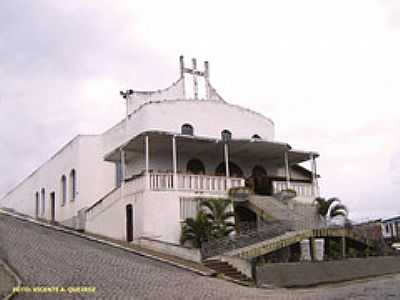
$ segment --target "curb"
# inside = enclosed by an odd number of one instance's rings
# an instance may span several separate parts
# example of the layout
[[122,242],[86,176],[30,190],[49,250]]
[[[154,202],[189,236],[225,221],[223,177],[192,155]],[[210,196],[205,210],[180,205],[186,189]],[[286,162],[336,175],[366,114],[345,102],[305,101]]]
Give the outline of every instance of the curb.
[[[22,281],[18,275],[12,270],[10,266],[1,259],[0,260],[0,264],[5,270],[7,272],[13,277],[16,282],[16,286],[13,287],[21,287],[22,283]],[[11,292],[2,300],[10,300],[15,294],[15,293],[12,288]],[[0,211],[1,213],[1,209]]]
[[97,238],[72,230],[38,221],[28,217],[24,217],[20,215],[7,211],[0,209],[0,214],[1,214],[17,218],[17,219],[35,224],[44,227],[54,229],[59,231],[77,236],[92,241],[106,245],[139,255],[145,257],[175,266],[176,267],[190,271],[199,274],[203,276],[212,276],[216,273],[209,271],[211,272],[205,272],[173,261],[156,256],[149,254],[145,252],[127,247],[108,241]]

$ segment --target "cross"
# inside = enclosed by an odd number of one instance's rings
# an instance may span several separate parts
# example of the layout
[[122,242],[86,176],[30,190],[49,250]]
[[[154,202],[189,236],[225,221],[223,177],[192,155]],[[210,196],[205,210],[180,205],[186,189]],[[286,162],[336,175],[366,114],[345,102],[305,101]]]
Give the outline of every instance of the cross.
[[209,96],[209,88],[208,84],[209,76],[209,65],[208,61],[204,61],[204,71],[201,71],[197,70],[197,60],[194,58],[192,58],[192,68],[185,68],[184,63],[184,57],[180,55],[180,63],[181,77],[183,78],[185,73],[191,74],[193,76],[194,98],[198,100],[198,83],[197,76],[201,76],[205,78],[206,97],[208,100]]

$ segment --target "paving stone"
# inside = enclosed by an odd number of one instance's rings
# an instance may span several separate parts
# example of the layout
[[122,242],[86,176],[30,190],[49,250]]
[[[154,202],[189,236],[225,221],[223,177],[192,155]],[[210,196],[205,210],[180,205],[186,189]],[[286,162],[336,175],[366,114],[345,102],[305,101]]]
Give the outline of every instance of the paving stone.
[[301,290],[271,289],[254,288],[241,286],[220,279],[201,276],[186,270],[180,269],[176,267],[105,245],[91,241],[69,234],[50,229],[0,214],[0,253],[19,274],[25,286],[96,286],[96,294],[18,294],[14,299],[164,299],[297,299],[400,299],[400,276],[394,276],[354,283]]

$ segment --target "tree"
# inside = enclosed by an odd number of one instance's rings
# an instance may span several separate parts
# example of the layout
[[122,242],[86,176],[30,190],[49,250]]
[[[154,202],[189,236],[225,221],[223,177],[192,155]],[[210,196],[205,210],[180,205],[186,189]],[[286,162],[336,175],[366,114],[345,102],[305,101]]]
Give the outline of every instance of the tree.
[[200,248],[202,243],[209,240],[212,234],[212,226],[207,215],[203,210],[199,210],[195,218],[187,218],[184,223],[181,234],[180,242],[183,244],[188,241],[191,242],[192,246],[196,248]]
[[212,225],[212,238],[220,238],[224,237],[228,235],[235,230],[235,225],[233,221],[235,215],[233,211],[229,210],[229,208],[231,201],[227,199],[210,199],[201,203],[200,206],[206,213],[207,218]]
[[314,200],[317,203],[318,213],[327,220],[339,216],[347,217],[348,213],[348,210],[346,206],[342,204],[340,200],[337,198],[330,198],[326,200],[325,198],[319,197]]

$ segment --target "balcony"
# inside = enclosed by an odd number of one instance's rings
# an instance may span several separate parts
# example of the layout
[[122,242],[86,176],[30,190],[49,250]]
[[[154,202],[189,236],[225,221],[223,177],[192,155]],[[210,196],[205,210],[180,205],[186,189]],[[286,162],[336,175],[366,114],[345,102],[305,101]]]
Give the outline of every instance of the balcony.
[[[244,186],[246,181],[242,178],[236,178],[221,176],[198,175],[186,174],[176,174],[176,179],[173,173],[149,173],[149,189],[155,191],[174,190],[192,192],[199,192],[223,194],[228,192],[230,188]],[[175,180],[178,184],[174,184]]]

